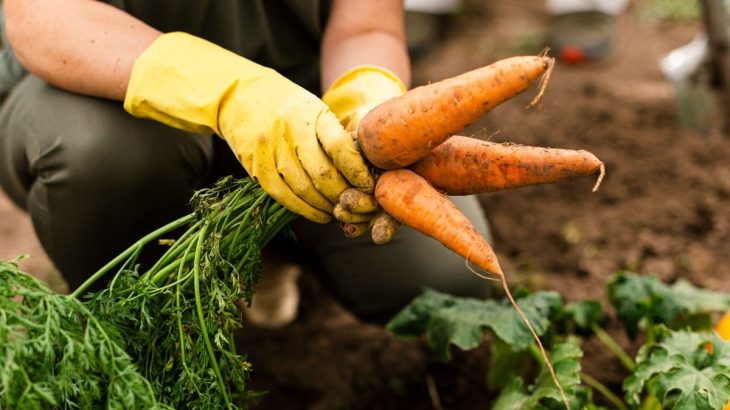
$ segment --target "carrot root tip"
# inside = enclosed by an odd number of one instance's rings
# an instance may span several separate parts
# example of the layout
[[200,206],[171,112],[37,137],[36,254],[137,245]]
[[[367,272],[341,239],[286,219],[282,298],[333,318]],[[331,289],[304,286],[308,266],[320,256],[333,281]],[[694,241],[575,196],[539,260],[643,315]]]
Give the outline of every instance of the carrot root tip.
[[602,161],[600,164],[600,173],[596,182],[593,188],[592,187],[592,192],[597,192],[602,182],[605,175],[605,165]]
[[549,83],[555,63],[555,59],[551,58],[547,62],[548,66],[546,70],[543,74],[539,84],[539,89],[538,93],[532,101],[527,105],[526,109],[529,109],[539,104],[542,100],[548,83]]

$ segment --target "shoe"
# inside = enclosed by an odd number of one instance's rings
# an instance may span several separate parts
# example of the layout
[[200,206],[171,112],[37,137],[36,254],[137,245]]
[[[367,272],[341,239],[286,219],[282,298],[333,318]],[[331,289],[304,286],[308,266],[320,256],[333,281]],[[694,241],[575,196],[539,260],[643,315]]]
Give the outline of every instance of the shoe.
[[616,47],[617,37],[617,16],[594,11],[561,14],[553,16],[549,22],[547,39],[551,55],[566,63],[576,64],[604,59],[613,53]]
[[301,267],[293,264],[283,264],[271,269],[265,269],[253,295],[251,306],[245,306],[245,302],[241,301],[238,305],[247,321],[257,326],[272,329],[284,327],[293,321],[297,315],[300,297],[297,281],[301,273]]

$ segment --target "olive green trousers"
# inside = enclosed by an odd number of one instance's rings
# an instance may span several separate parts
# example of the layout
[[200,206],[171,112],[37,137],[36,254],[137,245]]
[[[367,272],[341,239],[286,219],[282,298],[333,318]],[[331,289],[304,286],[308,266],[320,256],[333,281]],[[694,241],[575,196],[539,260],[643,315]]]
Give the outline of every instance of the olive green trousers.
[[[27,76],[12,92],[0,111],[0,185],[16,204],[29,212],[37,234],[46,251],[73,289],[106,262],[148,232],[189,212],[188,201],[195,190],[208,186],[220,177],[231,174],[246,175],[221,138],[186,133],[155,122],[132,117],[123,110],[121,103],[79,95],[58,89],[33,76]],[[299,263],[309,264],[342,303],[361,318],[382,317],[394,313],[426,287],[465,296],[484,296],[487,285],[468,271],[463,260],[433,240],[407,228],[401,229],[391,243],[385,246],[376,246],[366,237],[346,240],[337,223],[319,225],[300,218],[293,225],[297,240],[279,239],[272,246],[279,247],[275,253]],[[476,197],[461,197],[454,200],[483,234],[488,235],[488,227]]]

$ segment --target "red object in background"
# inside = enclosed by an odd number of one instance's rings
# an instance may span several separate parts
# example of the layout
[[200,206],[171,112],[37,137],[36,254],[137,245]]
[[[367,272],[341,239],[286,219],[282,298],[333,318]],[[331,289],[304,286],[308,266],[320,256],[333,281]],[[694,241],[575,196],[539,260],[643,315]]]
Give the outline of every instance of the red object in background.
[[585,55],[583,51],[579,47],[573,46],[565,46],[561,51],[559,56],[560,60],[566,63],[572,64],[576,64],[581,63],[585,61]]

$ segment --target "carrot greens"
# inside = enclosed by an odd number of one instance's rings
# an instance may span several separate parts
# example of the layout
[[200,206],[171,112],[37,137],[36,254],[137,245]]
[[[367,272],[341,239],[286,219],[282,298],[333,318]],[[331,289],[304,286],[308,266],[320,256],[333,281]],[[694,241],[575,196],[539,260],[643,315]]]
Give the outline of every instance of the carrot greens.
[[[14,263],[0,264],[0,371],[0,408],[84,408],[104,406],[111,408],[241,408],[256,395],[246,389],[250,368],[245,356],[236,353],[233,334],[244,325],[235,302],[241,300],[250,302],[261,265],[260,249],[293,219],[294,215],[273,200],[253,181],[225,178],[210,189],[199,191],[192,200],[194,212],[145,236],[92,276],[70,296],[55,294],[40,282],[19,271]],[[171,245],[152,267],[146,268],[137,263],[141,253],[160,240]],[[109,283],[102,291],[92,294],[85,291],[110,274]]]

